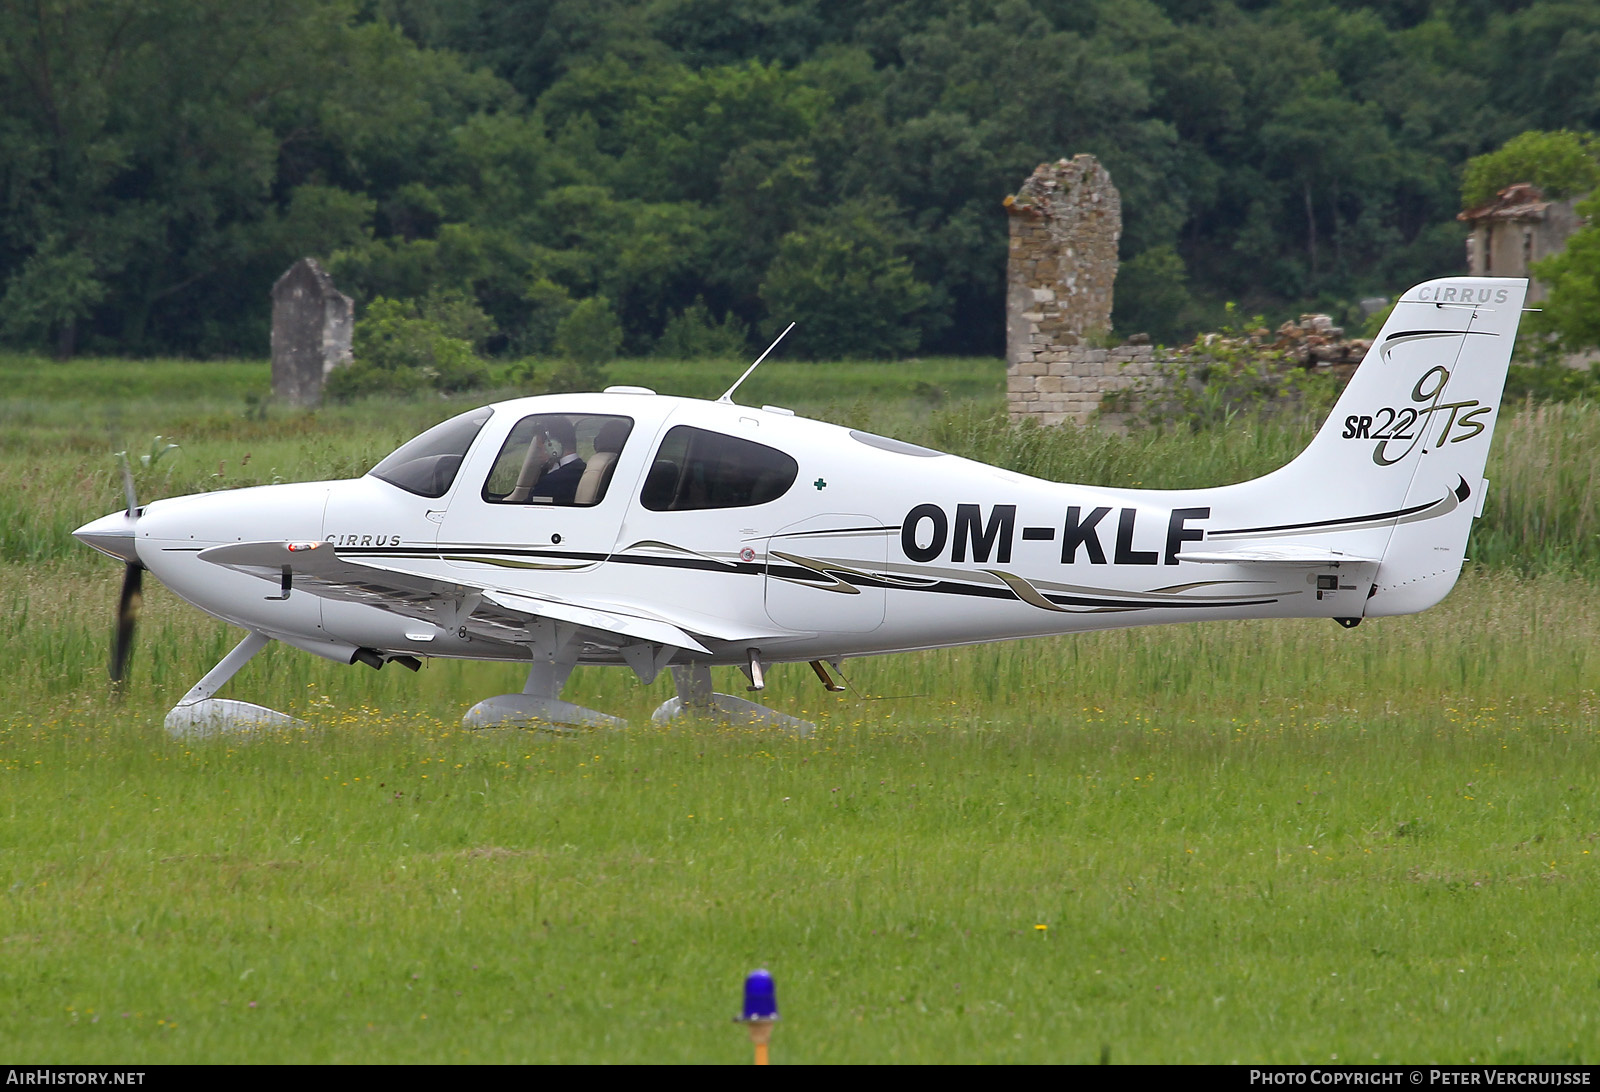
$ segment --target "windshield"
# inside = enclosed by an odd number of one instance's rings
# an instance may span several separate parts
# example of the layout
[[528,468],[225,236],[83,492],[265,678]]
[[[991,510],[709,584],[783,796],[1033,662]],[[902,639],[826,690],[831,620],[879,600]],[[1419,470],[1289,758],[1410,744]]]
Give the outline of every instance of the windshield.
[[433,427],[400,447],[370,471],[371,475],[413,493],[430,498],[441,498],[451,487],[467,450],[493,411],[485,407],[467,412]]

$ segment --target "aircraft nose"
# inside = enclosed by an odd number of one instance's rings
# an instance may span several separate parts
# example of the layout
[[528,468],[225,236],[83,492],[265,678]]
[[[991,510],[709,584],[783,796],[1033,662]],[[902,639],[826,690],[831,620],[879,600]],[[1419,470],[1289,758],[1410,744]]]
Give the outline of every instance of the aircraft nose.
[[73,536],[81,542],[115,559],[128,563],[139,563],[134,530],[136,519],[126,511],[119,511],[88,523],[73,532]]

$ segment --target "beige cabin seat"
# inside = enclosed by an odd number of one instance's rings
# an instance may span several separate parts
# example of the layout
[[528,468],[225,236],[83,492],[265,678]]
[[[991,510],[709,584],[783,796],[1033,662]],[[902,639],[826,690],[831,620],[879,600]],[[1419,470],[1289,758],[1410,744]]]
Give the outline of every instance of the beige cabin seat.
[[505,502],[521,504],[528,501],[534,486],[542,475],[546,455],[541,433],[536,433],[528,448],[513,490],[505,497]]
[[595,504],[603,497],[621,450],[629,431],[629,426],[619,421],[612,421],[601,429],[594,440],[594,453],[586,463],[585,470],[576,490],[574,504],[580,506]]

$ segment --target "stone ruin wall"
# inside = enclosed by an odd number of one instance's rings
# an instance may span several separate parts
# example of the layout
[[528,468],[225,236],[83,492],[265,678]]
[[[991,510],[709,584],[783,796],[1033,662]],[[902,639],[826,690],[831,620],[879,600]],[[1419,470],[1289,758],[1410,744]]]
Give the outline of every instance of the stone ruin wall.
[[1253,358],[1278,371],[1304,370],[1348,380],[1372,344],[1368,339],[1346,337],[1329,315],[1307,313],[1273,331],[1260,327],[1233,338],[1208,333],[1189,346],[1175,348],[1153,347],[1143,335],[1134,335],[1127,343],[1106,349],[1081,343],[1043,354],[1036,360],[1008,369],[1008,410],[1013,421],[1031,417],[1048,426],[1069,422],[1121,431],[1159,406],[1177,375],[1195,371],[1213,352],[1226,359]]
[[1032,418],[1047,426],[1070,422],[1121,431],[1152,408],[1174,381],[1176,367],[1194,362],[1212,349],[1270,354],[1285,366],[1334,370],[1347,377],[1367,351],[1368,342],[1347,339],[1326,315],[1306,315],[1273,331],[1254,329],[1235,341],[1220,343],[1214,334],[1185,349],[1156,349],[1145,335],[1134,335],[1123,345],[1104,347],[1110,329],[1120,233],[1120,196],[1103,166],[1092,156],[1080,155],[1038,167],[1015,195],[1004,200],[1010,227],[1007,296],[1007,403],[1012,421]]
[[[1128,344],[1108,349],[1079,344],[1041,355],[1047,357],[1008,368],[1007,395],[1008,411],[1013,422],[1032,417],[1045,426],[1070,422],[1079,425],[1095,424],[1120,431],[1146,406],[1150,393],[1168,384],[1173,358],[1158,359],[1152,346]],[[1102,412],[1102,403],[1111,395],[1117,412]]]
[[1035,417],[1043,424],[1089,423],[1108,393],[1117,392],[1130,399],[1138,389],[1159,382],[1160,370],[1149,344],[1098,348],[1089,339],[1103,338],[1110,329],[1121,226],[1121,197],[1104,167],[1091,155],[1079,155],[1040,165],[1015,194],[1004,201],[1009,223],[1007,322],[1008,408],[1012,418]]

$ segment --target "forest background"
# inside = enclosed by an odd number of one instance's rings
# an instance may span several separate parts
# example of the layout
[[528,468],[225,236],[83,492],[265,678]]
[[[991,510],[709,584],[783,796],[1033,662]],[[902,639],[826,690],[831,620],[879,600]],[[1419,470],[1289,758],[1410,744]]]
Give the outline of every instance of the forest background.
[[1357,300],[1464,267],[1461,192],[1464,164],[1526,130],[1600,129],[1600,5],[1569,0],[499,0],[184,0],[2,0],[0,13],[0,341],[12,348],[125,355],[264,356],[270,284],[297,257],[317,255],[362,308],[380,296],[453,321],[485,353],[510,358],[553,352],[564,335],[640,356],[736,351],[791,319],[801,323],[791,352],[820,357],[1001,353],[1007,232],[1001,202],[1039,162],[1086,151],[1105,162],[1122,194],[1125,226],[1114,325],[1171,341],[1217,318],[1226,300],[1269,316],[1314,308],[1353,318]]

